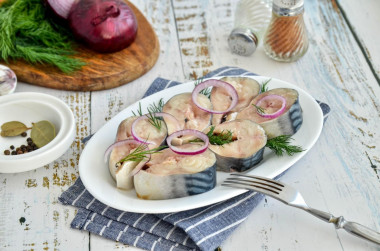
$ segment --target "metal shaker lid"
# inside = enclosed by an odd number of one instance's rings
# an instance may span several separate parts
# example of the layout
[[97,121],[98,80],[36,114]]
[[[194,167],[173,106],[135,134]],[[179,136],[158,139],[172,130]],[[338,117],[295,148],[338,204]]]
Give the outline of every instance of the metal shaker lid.
[[250,55],[256,50],[258,42],[258,38],[256,36],[250,29],[244,28],[236,28],[234,29],[233,29],[229,36],[228,41],[229,46],[233,53],[244,56],[248,56]]

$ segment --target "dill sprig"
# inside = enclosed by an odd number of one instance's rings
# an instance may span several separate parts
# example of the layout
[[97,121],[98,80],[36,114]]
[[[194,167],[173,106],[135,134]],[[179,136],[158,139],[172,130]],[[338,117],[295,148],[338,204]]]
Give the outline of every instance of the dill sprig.
[[149,106],[148,111],[150,110],[153,113],[157,113],[162,112],[163,107],[165,103],[163,100],[163,98],[162,98],[158,101],[157,105],[154,103]]
[[[219,133],[215,134],[214,135],[215,126],[211,126],[209,132],[205,134],[207,135],[209,139],[209,143],[213,145],[222,145],[230,143],[234,141],[233,138],[232,131],[229,130],[225,131],[224,130]],[[190,140],[190,142],[204,142],[200,139],[196,139],[194,140]]]
[[261,83],[261,88],[260,93],[262,93],[268,91],[268,86],[267,88],[268,83],[273,79],[269,79]]
[[81,68],[85,63],[79,59],[70,56],[75,53],[73,49],[73,38],[68,28],[58,24],[53,21],[48,14],[48,10],[41,0],[7,0],[1,5],[0,12],[0,60],[8,61],[10,59],[17,60],[22,59],[29,63],[36,64],[35,63],[53,65],[65,73],[70,73]]
[[139,103],[139,107],[136,112],[136,114],[133,110],[132,113],[135,117],[136,116],[142,116],[143,114],[142,113],[142,109],[140,101]]
[[[155,113],[162,112],[163,107],[165,103],[164,102],[162,98],[161,98],[156,105],[155,103],[152,104],[147,108],[148,112],[146,115],[148,119],[149,123],[159,130],[161,130],[162,122],[162,121],[159,117],[155,116]],[[141,104],[139,101],[139,107],[136,112],[136,114],[133,110],[132,113],[135,116],[143,116]]]
[[282,156],[284,152],[285,153],[290,156],[294,155],[296,153],[304,151],[300,146],[291,145],[289,140],[292,140],[291,135],[281,135],[274,138],[268,140],[266,146],[272,150],[278,156]]
[[145,115],[149,118],[148,119],[149,123],[153,126],[158,130],[161,130],[162,122],[162,120],[158,117],[154,116],[154,113],[150,110],[148,108],[148,114]]
[[160,146],[156,148],[152,149],[147,149],[147,146],[143,144],[141,144],[136,148],[129,154],[118,162],[118,163],[122,163],[128,161],[141,161],[146,158],[148,154],[161,153],[160,151],[168,147],[166,146]]
[[[209,88],[206,88],[199,92],[200,93],[204,95],[209,98],[210,98],[211,92],[211,87],[207,87]],[[202,78],[197,79],[194,83],[195,86],[199,85],[200,83],[204,82],[203,76]]]
[[258,113],[261,114],[265,114],[265,109],[261,107],[254,104],[251,105],[255,108],[256,108]]

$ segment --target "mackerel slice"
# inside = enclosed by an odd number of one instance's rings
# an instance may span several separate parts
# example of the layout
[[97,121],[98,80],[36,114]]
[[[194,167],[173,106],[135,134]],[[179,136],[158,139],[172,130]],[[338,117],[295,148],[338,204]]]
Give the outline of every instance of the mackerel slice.
[[216,134],[225,133],[228,131],[232,131],[232,137],[234,141],[230,143],[222,145],[209,145],[209,149],[215,153],[216,155],[217,170],[225,172],[242,172],[250,169],[260,162],[263,158],[264,149],[267,141],[267,137],[263,128],[257,124],[249,120],[235,120],[216,125],[213,133]]
[[133,143],[129,144],[125,144],[121,146],[116,146],[112,151],[110,155],[108,165],[110,173],[112,177],[116,182],[116,186],[121,189],[128,190],[133,189],[133,178],[129,176],[129,173],[136,167],[139,162],[133,161],[126,161],[120,164],[118,162],[132,152],[139,144]]
[[[253,121],[257,123],[263,127],[269,139],[282,135],[292,135],[296,133],[302,125],[303,119],[302,113],[302,109],[299,102],[299,95],[297,91],[293,89],[287,88],[277,88],[265,92],[260,94],[252,100],[249,106],[245,108],[237,114],[237,119],[248,119]],[[286,101],[285,111],[278,117],[273,119],[261,116],[257,110],[252,104],[256,105],[258,101],[264,97],[273,94],[278,95],[284,97]]]
[[[136,193],[139,198],[149,200],[159,200],[176,198],[194,195],[206,192],[212,189],[216,186],[216,158],[214,153],[207,149],[205,152],[195,155],[181,155],[174,152],[168,148],[159,153],[153,154],[151,159],[134,177],[134,184]],[[191,149],[198,146],[194,144],[187,144],[179,147],[186,149]]]
[[[191,93],[183,93],[174,96],[169,100],[165,104],[162,111],[170,114],[174,116],[178,121],[182,129],[193,129],[197,130],[202,131],[211,123],[212,114],[205,111],[197,107],[192,101]],[[203,94],[198,94],[198,101],[203,108],[212,109],[212,105],[209,99]],[[170,121],[165,120],[166,123],[170,123]],[[169,135],[174,132],[169,131]],[[170,126],[167,127],[171,128]]]
[[[238,96],[238,102],[236,106],[232,110],[226,114],[214,114],[212,120],[212,124],[215,125],[219,124],[226,120],[233,120],[237,112],[248,106],[252,99],[258,95],[260,91],[260,84],[255,80],[251,78],[245,77],[224,77],[219,80],[229,83],[237,90]],[[226,110],[230,106],[231,102],[230,95],[225,89],[217,87],[213,87],[211,92],[210,99],[214,109],[219,111]]]
[[[162,120],[161,129],[159,130],[151,124],[149,122],[147,119],[145,119],[138,122],[136,126],[135,130],[138,136],[149,141],[154,142],[158,146],[165,142],[168,132],[166,125]],[[127,139],[133,139],[131,131],[132,125],[134,121],[139,117],[133,116],[124,120],[119,124],[116,137],[116,141]]]

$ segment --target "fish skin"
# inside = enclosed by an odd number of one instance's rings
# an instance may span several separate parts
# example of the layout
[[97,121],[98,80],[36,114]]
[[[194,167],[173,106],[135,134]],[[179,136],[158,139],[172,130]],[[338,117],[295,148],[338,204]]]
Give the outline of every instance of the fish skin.
[[183,174],[167,175],[163,176],[152,174],[143,170],[142,170],[134,176],[134,184],[137,195],[139,198],[151,200],[160,200],[184,197],[203,193],[212,190],[216,185],[216,162],[212,166],[200,172],[192,174]]

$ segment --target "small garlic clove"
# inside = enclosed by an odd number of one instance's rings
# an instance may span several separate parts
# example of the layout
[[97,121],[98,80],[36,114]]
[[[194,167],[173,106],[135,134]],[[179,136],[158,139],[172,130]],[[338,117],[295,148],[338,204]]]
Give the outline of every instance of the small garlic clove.
[[15,91],[17,84],[17,78],[15,74],[9,67],[2,65],[0,65],[0,96],[1,96],[13,93]]

